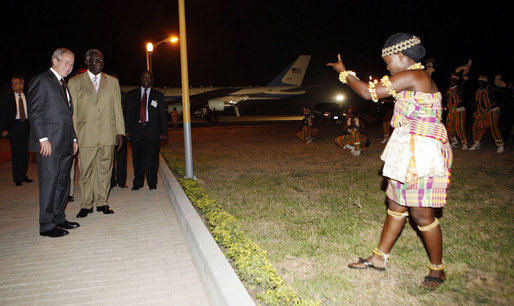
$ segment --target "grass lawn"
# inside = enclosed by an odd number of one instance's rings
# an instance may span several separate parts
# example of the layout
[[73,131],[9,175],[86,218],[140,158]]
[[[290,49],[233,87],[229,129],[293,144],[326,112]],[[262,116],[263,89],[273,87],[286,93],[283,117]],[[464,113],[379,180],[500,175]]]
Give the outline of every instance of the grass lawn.
[[[428,292],[419,285],[428,271],[428,256],[411,223],[407,223],[392,251],[386,272],[350,270],[346,264],[368,256],[378,243],[383,222],[386,216],[385,195],[385,182],[381,174],[382,163],[379,157],[383,149],[380,126],[372,118],[367,120],[372,144],[367,154],[356,157],[336,147],[332,140],[340,133],[341,125],[321,125],[319,138],[312,144],[302,143],[293,136],[298,123],[246,126],[195,127],[192,131],[195,176],[199,179],[204,189],[231,214],[236,217],[247,235],[269,253],[268,257],[284,280],[302,297],[320,301],[324,305],[359,304],[514,304],[513,278],[514,226],[514,147],[511,139],[504,154],[496,154],[493,141],[486,136],[483,149],[475,152],[455,150],[448,204],[441,214],[447,282],[435,292]],[[183,156],[183,133],[170,132],[169,145],[174,155]]]

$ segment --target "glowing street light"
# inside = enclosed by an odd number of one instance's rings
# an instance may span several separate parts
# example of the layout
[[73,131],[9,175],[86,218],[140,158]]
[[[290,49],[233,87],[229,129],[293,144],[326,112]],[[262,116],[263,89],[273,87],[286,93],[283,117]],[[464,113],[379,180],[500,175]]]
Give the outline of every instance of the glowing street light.
[[148,44],[147,42],[147,48],[146,46],[147,52],[151,52],[149,53],[153,52],[153,45],[150,41]]
[[165,42],[174,43],[178,42],[179,38],[175,36],[171,36],[154,44],[150,42],[149,41],[146,45],[146,52],[147,70],[151,72],[152,72],[152,67],[151,56],[153,53],[154,49],[155,49],[161,44]]
[[340,103],[344,101],[345,97],[344,95],[340,94],[336,96],[335,99],[336,101]]

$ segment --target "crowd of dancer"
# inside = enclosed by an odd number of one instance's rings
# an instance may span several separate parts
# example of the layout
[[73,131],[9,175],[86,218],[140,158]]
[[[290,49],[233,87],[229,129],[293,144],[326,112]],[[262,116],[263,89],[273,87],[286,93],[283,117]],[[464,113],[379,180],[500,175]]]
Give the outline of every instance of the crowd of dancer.
[[[450,75],[448,88],[442,95],[442,120],[446,128],[451,147],[472,151],[481,149],[483,136],[489,131],[497,148],[496,153],[504,153],[504,143],[512,134],[512,127],[514,123],[514,88],[512,82],[507,86],[500,75],[496,75],[493,83],[489,82],[488,76],[482,74],[478,75],[473,97],[469,98],[465,93],[465,87],[469,79],[469,74],[472,64],[471,58],[466,64],[458,67]],[[370,144],[367,134],[364,119],[357,115],[355,106],[350,106],[343,123],[342,134],[334,139],[334,143],[342,149],[356,156],[367,151]],[[395,124],[393,121],[394,97],[380,97],[377,102],[377,108],[381,117],[383,136],[382,144],[387,143]],[[314,137],[311,137],[311,130],[318,134],[320,130],[312,128],[315,120],[310,115],[308,121],[304,119],[300,128],[296,135],[301,140],[311,144]],[[466,132],[466,121],[470,112],[473,120],[471,130],[472,142],[470,146]],[[432,66],[423,69],[430,75],[434,70],[434,59],[427,59],[426,63]]]

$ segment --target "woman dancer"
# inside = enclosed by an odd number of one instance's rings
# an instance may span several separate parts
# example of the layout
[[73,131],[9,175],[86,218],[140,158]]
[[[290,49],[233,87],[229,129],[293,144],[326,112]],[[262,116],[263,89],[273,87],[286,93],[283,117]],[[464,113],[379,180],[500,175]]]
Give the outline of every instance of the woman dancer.
[[438,220],[435,216],[435,208],[444,207],[446,203],[447,189],[449,185],[452,154],[445,127],[441,122],[442,109],[441,104],[442,96],[434,82],[419,61],[425,56],[425,50],[418,37],[405,33],[397,33],[388,38],[382,50],[382,56],[391,75],[385,76],[378,82],[364,82],[359,80],[355,72],[346,69],[339,54],[337,63],[327,63],[336,70],[342,83],[347,84],[358,94],[365,99],[377,102],[379,98],[391,96],[395,97],[395,107],[391,124],[395,128],[380,159],[384,160],[383,175],[389,178],[386,194],[388,207],[379,245],[368,258],[349,264],[351,269],[366,269],[385,270],[390,251],[404,226],[406,217],[410,214],[421,233],[428,252],[430,262],[428,275],[424,279],[421,285],[431,290],[440,286],[446,279],[442,257],[442,235]]

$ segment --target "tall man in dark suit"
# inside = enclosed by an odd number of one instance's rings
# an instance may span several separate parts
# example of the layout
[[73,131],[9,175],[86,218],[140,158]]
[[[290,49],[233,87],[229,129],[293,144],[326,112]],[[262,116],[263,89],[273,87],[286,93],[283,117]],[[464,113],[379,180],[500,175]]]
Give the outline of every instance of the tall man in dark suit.
[[[127,168],[127,147],[125,143],[120,149],[116,144],[114,151],[114,160],[112,173],[111,180],[111,188],[112,188],[118,185],[121,188],[126,188]],[[127,126],[127,112],[126,101],[127,93],[120,90],[121,94],[121,102],[123,114],[124,118],[125,126]],[[118,79],[119,83],[119,74],[113,74],[114,77]]]
[[60,237],[68,234],[67,229],[79,227],[78,223],[70,222],[65,219],[64,209],[69,190],[69,178],[71,162],[78,149],[77,137],[74,130],[72,118],[73,110],[72,101],[64,79],[72,71],[74,62],[74,54],[66,48],[58,48],[52,55],[52,68],[34,77],[31,81],[28,88],[28,110],[31,127],[29,142],[30,151],[36,152],[38,170],[40,213],[39,219],[41,236]]
[[21,76],[13,76],[11,81],[13,92],[4,97],[1,106],[0,130],[3,136],[9,139],[11,148],[12,166],[13,179],[17,187],[21,186],[23,181],[29,183],[34,181],[27,177],[26,172],[27,172],[29,155],[28,154],[28,141],[30,129],[30,124],[28,119],[26,98],[23,91],[24,87],[24,78]]
[[167,138],[167,117],[166,106],[163,93],[156,90],[152,89],[153,81],[153,76],[151,72],[146,71],[141,74],[141,87],[130,91],[127,93],[128,139],[131,141],[134,173],[134,177],[132,190],[137,190],[143,186],[146,173],[146,179],[150,189],[156,189],[157,181],[157,173],[159,161],[159,145],[160,141]]

